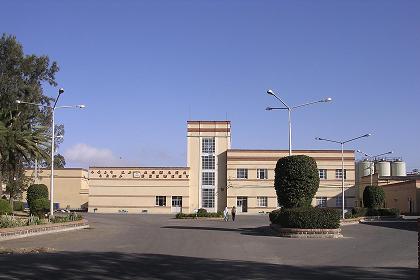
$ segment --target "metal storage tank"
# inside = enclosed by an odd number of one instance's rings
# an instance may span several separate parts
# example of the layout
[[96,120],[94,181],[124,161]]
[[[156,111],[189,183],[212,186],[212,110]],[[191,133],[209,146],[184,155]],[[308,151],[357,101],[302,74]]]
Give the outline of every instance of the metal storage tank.
[[[359,173],[360,177],[366,176],[370,175],[370,167],[372,162],[368,160],[364,160],[359,163]],[[372,165],[372,174],[374,174],[375,167],[376,166]]]
[[375,164],[375,168],[379,176],[390,176],[391,174],[391,163],[388,161],[377,161]]
[[397,160],[391,163],[391,175],[394,176],[406,176],[406,164],[404,161],[400,160]]

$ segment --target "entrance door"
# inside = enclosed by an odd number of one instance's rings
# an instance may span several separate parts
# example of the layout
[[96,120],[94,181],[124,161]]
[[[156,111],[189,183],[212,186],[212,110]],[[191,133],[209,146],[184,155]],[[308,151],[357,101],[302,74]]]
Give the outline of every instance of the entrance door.
[[241,213],[247,212],[247,197],[237,197],[237,210],[240,214]]
[[172,196],[172,203],[171,212],[174,213],[180,213],[182,210],[182,196]]

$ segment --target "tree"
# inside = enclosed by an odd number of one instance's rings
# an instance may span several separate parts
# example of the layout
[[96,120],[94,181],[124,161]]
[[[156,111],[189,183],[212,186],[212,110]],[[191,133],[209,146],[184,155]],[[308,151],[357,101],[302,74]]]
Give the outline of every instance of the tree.
[[25,55],[22,46],[14,36],[3,34],[0,39],[0,106],[1,110],[0,125],[0,182],[5,182],[11,199],[18,197],[25,187],[24,169],[32,164],[35,158],[42,159],[48,159],[48,141],[46,136],[48,132],[45,128],[50,127],[51,119],[51,113],[49,108],[21,104],[17,106],[16,99],[39,104],[48,105],[54,100],[43,94],[43,85],[56,86],[55,75],[59,69],[56,62],[51,62],[47,56]]
[[289,156],[279,159],[276,165],[275,172],[275,187],[279,205],[280,205],[286,208],[303,207],[310,207],[313,198],[319,187],[319,175],[316,161],[311,157],[303,155],[296,155],[294,156]]
[[365,207],[370,208],[379,208],[383,207],[385,199],[385,193],[382,187],[378,186],[366,186],[366,187],[363,192],[363,202]]

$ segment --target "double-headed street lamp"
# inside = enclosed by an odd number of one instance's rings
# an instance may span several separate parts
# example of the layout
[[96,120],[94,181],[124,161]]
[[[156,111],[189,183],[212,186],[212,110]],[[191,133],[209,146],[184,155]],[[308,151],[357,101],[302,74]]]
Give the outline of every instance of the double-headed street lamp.
[[58,94],[57,98],[56,98],[53,106],[47,105],[28,102],[22,101],[20,100],[16,100],[16,103],[21,104],[26,104],[41,107],[47,108],[51,109],[52,115],[52,124],[51,147],[51,168],[50,199],[50,216],[54,215],[53,203],[54,199],[54,154],[55,146],[54,148],[55,142],[55,111],[56,109],[67,108],[81,108],[79,109],[85,108],[85,105],[78,105],[60,106],[56,106],[60,96],[64,93],[64,89],[60,88],[58,92]]
[[394,152],[392,151],[391,151],[383,153],[376,155],[372,155],[365,153],[360,150],[357,150],[357,152],[358,152],[369,158],[370,162],[370,168],[369,166],[370,172],[370,184],[372,187],[373,183],[372,175],[373,173],[373,160],[378,157],[389,154],[391,154]]
[[267,94],[273,96],[281,102],[285,107],[267,107],[266,109],[267,111],[276,110],[288,110],[288,116],[289,136],[289,156],[292,155],[292,133],[291,114],[292,110],[310,105],[318,103],[323,103],[332,101],[332,98],[329,97],[321,100],[315,101],[310,102],[295,106],[289,106],[270,89],[271,90],[267,90]]
[[342,141],[328,139],[322,138],[317,137],[316,140],[331,142],[336,143],[341,145],[341,155],[342,155],[341,159],[342,163],[341,173],[342,185],[342,218],[345,219],[345,212],[344,214],[345,206],[345,201],[344,182],[345,173],[344,168],[344,144],[347,143],[354,141],[358,139],[371,136],[373,134],[368,133],[348,140]]

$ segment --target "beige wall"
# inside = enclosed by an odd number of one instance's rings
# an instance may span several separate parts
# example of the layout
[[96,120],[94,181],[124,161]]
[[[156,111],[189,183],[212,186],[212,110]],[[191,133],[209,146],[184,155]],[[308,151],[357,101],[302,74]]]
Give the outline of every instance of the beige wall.
[[[82,209],[80,208],[87,209],[89,185],[88,178],[88,171],[80,168],[62,168],[54,170],[54,203],[59,203],[59,208]],[[51,173],[49,169],[41,169],[38,176],[39,180],[35,183],[45,184],[48,188],[49,193],[50,191],[50,175]],[[34,170],[26,170],[26,176],[33,178],[34,184],[35,182]],[[23,201],[26,201],[26,191],[23,195]]]
[[[185,167],[173,167],[169,168],[161,167],[91,167],[89,170],[90,179],[89,198],[89,212],[112,213],[117,213],[121,211],[126,211],[129,213],[154,213],[167,214],[175,211],[171,206],[172,200],[172,196],[182,196],[182,212],[190,212],[189,179],[189,169]],[[156,205],[156,196],[162,196],[166,197],[166,206],[160,206]]]
[[[277,198],[274,186],[274,170],[278,159],[288,155],[288,151],[284,150],[237,150],[233,149],[227,151],[227,172],[228,181],[227,203],[229,208],[237,204],[237,197],[248,197],[248,213],[266,212],[274,210],[277,206]],[[327,197],[327,207],[336,207],[336,197],[342,197],[341,179],[335,179],[335,169],[341,169],[341,151],[335,150],[297,150],[292,152],[295,155],[301,154],[310,156],[315,158],[319,169],[327,169],[327,179],[321,179],[319,188],[316,197]],[[345,181],[345,187],[346,207],[354,207],[357,194],[354,184],[355,175],[354,170],[354,151],[345,151],[344,159],[345,159],[344,165],[347,173],[347,178]],[[237,179],[236,173],[238,168],[248,169],[248,179]],[[257,179],[257,169],[268,169],[268,179]],[[259,207],[257,204],[257,197],[267,197],[267,207]],[[314,197],[313,204],[317,203]]]
[[230,148],[231,142],[231,125],[229,121],[189,121],[187,125],[187,148],[188,158],[187,163],[191,173],[190,184],[190,194],[191,200],[190,209],[194,210],[203,207],[201,193],[201,176],[202,172],[201,159],[201,146],[203,138],[214,138],[215,140],[215,195],[215,208],[207,210],[212,211],[223,211],[226,205],[226,174],[227,156],[226,151]]

